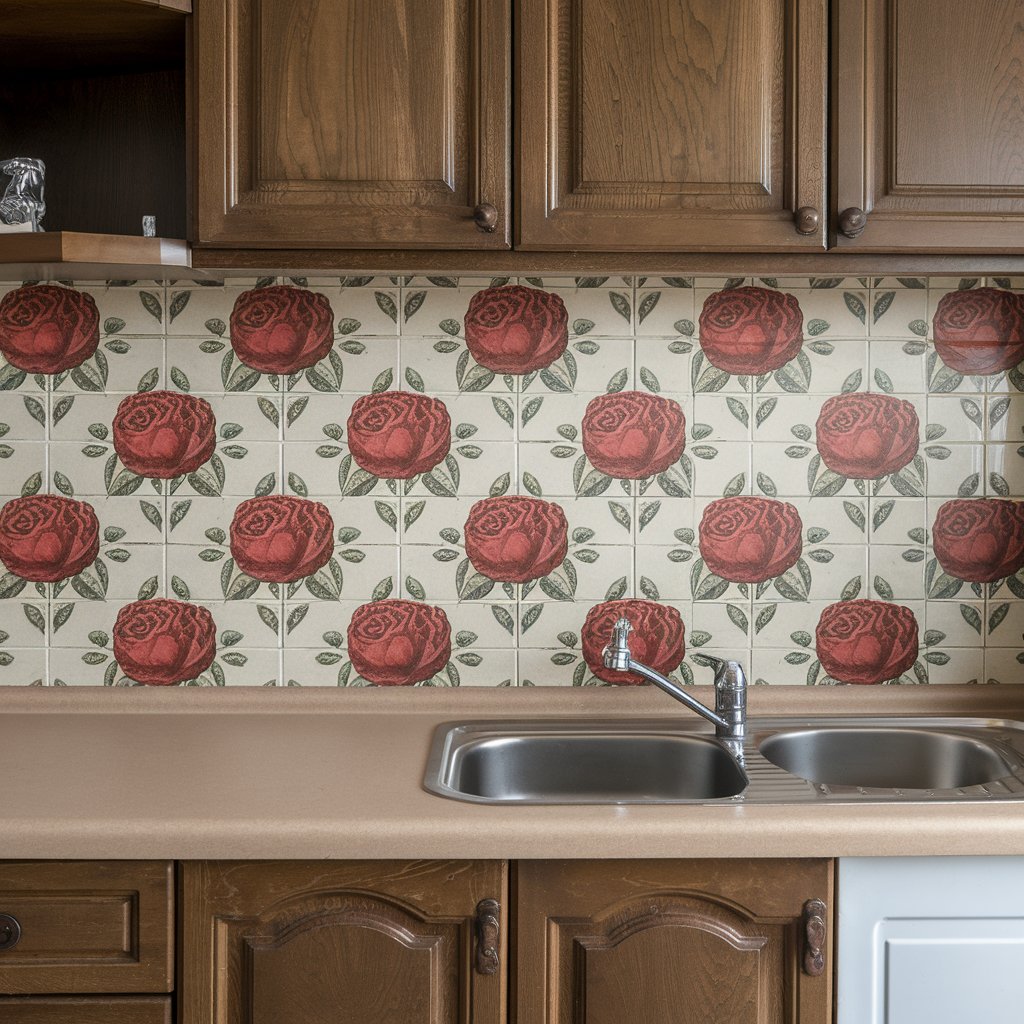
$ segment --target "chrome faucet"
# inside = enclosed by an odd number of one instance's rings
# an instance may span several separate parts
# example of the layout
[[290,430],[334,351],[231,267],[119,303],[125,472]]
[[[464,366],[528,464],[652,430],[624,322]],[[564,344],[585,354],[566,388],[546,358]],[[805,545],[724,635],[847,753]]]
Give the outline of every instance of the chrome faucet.
[[648,680],[695,712],[714,724],[717,736],[742,765],[743,745],[746,728],[746,701],[747,683],[742,667],[737,661],[720,659],[707,655],[701,654],[715,669],[714,685],[716,698],[714,712],[697,700],[680,686],[653,669],[632,659],[628,637],[633,628],[628,619],[622,617],[614,624],[611,642],[603,649],[603,662],[606,668],[634,673]]

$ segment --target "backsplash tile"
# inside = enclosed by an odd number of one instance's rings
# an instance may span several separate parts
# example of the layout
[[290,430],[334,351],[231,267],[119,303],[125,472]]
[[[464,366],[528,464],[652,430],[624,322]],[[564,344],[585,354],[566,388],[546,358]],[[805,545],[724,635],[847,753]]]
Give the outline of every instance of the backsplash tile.
[[319,276],[202,283],[107,282],[0,288],[0,603],[0,685],[601,685],[613,681],[598,659],[612,619],[625,611],[635,623],[634,654],[685,682],[710,680],[700,652],[744,659],[755,682],[771,684],[1017,682],[1024,657],[1024,409],[1024,304],[1016,280],[893,278],[544,278]]

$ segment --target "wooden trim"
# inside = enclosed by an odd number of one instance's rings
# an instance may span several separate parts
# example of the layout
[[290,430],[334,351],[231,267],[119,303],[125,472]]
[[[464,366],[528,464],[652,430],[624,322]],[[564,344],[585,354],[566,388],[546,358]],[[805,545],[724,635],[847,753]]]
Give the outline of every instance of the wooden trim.
[[73,997],[59,998],[0,998],[0,1019],[6,1024],[171,1024],[171,1001],[169,997],[98,997],[84,998]]
[[889,275],[912,276],[916,275],[975,276],[1024,274],[1024,255],[957,254],[906,254],[847,252],[784,254],[762,253],[709,253],[473,251],[242,249],[193,248],[191,265],[195,270],[216,271],[220,276],[265,271],[269,273],[301,270],[376,271],[394,273],[446,272],[451,273],[508,275],[549,273],[570,275],[603,272],[614,274],[701,274],[726,276],[795,275],[826,276]]
[[188,245],[184,240],[60,231],[31,233],[0,233],[0,272],[5,264],[20,265],[39,263],[80,263],[142,265],[171,268],[187,268],[189,264]]

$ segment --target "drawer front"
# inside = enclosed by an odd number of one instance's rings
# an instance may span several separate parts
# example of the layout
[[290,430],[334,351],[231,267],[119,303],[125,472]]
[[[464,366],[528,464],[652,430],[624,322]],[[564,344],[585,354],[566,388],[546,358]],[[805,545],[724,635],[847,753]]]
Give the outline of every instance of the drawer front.
[[[14,919],[21,934],[16,943],[0,951],[0,994],[164,993],[172,990],[173,865],[169,862],[73,862],[13,861],[0,863],[0,914]],[[4,940],[6,919],[0,916],[0,946]]]
[[171,1001],[169,997],[152,997],[24,998],[0,998],[0,1019],[5,1024],[171,1024]]

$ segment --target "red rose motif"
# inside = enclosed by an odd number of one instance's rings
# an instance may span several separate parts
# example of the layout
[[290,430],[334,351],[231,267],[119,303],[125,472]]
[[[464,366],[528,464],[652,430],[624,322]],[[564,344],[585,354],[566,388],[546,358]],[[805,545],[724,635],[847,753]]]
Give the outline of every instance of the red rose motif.
[[918,656],[918,626],[912,611],[906,607],[875,600],[851,600],[832,604],[823,611],[816,629],[816,650],[822,667],[829,676],[841,682],[856,684],[875,684],[896,678],[912,667]]
[[206,608],[190,603],[163,599],[139,600],[122,607],[117,616],[113,630],[113,647],[114,657],[124,674],[136,682],[148,685],[172,685],[196,678],[210,667],[216,654],[216,627],[212,616]]
[[167,391],[151,391],[127,396],[119,404],[113,423],[112,438],[114,449],[125,467],[138,475],[149,478],[168,479],[195,471],[213,456],[216,442],[216,422],[212,408],[206,400],[186,394]]
[[0,511],[0,559],[11,573],[31,582],[51,583],[74,576],[92,564],[99,552],[99,523],[93,507],[89,503],[55,495],[36,495],[9,500]]
[[28,285],[10,292],[0,300],[0,351],[11,365],[30,373],[55,374],[78,366],[94,354],[99,343],[99,314],[92,296],[74,289],[50,285]]
[[641,479],[662,473],[680,458],[685,446],[685,417],[678,402],[655,395],[634,391],[600,395],[589,402],[582,423],[582,445],[592,465],[601,472],[620,479]]
[[476,363],[496,373],[523,374],[549,366],[563,354],[568,342],[568,317],[562,298],[556,294],[537,289],[514,285],[486,288],[472,296],[465,318],[465,334],[468,348]]
[[451,629],[446,614],[441,608],[413,601],[391,599],[371,602],[356,609],[348,628],[348,653],[352,664],[360,676],[375,684],[385,686],[410,685],[428,679],[445,667],[451,655]]
[[933,331],[936,349],[944,364],[961,373],[976,375],[992,375],[1012,368],[1024,360],[1024,300],[1014,293],[994,288],[980,288],[947,293],[940,299],[933,318]]
[[249,499],[236,506],[230,527],[230,549],[238,568],[254,579],[278,583],[288,583],[311,575],[326,564],[333,553],[333,520],[326,506],[319,502],[292,496],[273,495]]
[[393,479],[408,479],[439,464],[449,453],[451,441],[451,420],[444,401],[411,392],[387,391],[360,397],[354,404],[347,422],[348,444],[354,459],[360,467],[380,478]]
[[894,473],[910,463],[918,453],[920,425],[916,410],[910,402],[886,394],[868,393],[847,393],[830,398],[822,405],[816,425],[817,448],[823,462],[828,468],[841,475],[857,479],[875,479]]
[[734,582],[757,583],[777,577],[796,564],[802,552],[802,522],[795,506],[782,501],[755,497],[730,497],[711,502],[705,509],[699,527],[700,552],[708,569],[717,576]]
[[237,356],[246,365],[263,373],[288,374],[310,367],[328,355],[333,343],[333,311],[326,296],[301,288],[286,286],[270,286],[244,292],[236,299],[230,318],[230,342]]
[[1000,499],[953,499],[940,506],[933,527],[933,546],[935,555],[943,570],[951,576],[970,582],[993,582],[1015,574],[1024,566],[1024,502]]
[[568,526],[563,509],[556,503],[525,497],[497,497],[479,500],[472,507],[464,528],[465,551],[476,570],[494,581],[520,583],[546,576],[561,564],[566,556]]
[[603,602],[592,608],[587,614],[581,633],[583,657],[594,675],[603,681],[621,685],[645,685],[647,681],[632,673],[620,672],[606,668],[603,663],[602,652],[610,641],[614,624],[621,617],[627,618],[633,627],[629,640],[633,659],[667,676],[679,667],[685,653],[683,621],[678,611],[669,606],[649,601],[628,599]]
[[713,293],[705,300],[699,319],[699,342],[708,361],[718,368],[733,374],[757,375],[777,370],[799,353],[803,343],[803,316],[797,299],[791,294],[759,287],[737,287]]

